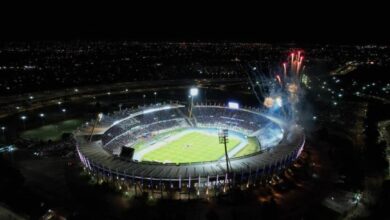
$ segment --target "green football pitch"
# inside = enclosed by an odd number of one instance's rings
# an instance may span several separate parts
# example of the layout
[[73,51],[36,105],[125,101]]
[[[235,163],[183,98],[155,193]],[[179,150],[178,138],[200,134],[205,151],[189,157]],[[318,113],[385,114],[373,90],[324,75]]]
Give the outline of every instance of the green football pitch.
[[[224,156],[224,145],[219,143],[218,135],[214,133],[209,134],[204,132],[195,131],[191,131],[181,136],[174,140],[169,141],[164,145],[150,152],[145,154],[142,158],[143,161],[155,161],[159,162],[180,163],[200,162],[217,160]],[[239,138],[229,137],[229,142],[227,146],[228,151],[239,145],[241,141]]]

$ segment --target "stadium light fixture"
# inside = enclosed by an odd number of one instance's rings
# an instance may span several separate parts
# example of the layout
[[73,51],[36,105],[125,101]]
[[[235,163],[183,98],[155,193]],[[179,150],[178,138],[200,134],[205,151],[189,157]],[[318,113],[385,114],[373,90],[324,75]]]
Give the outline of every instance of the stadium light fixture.
[[192,115],[193,101],[194,97],[198,95],[199,91],[199,89],[194,87],[195,88],[191,88],[190,91],[190,95],[191,101],[189,111],[189,117],[190,119]]
[[197,88],[191,88],[190,91],[190,95],[193,97],[198,95],[199,91],[199,89]]
[[228,102],[228,107],[232,109],[239,109],[239,104],[236,102]]
[[98,116],[98,121],[100,122],[101,121],[103,117],[103,113],[99,113]]

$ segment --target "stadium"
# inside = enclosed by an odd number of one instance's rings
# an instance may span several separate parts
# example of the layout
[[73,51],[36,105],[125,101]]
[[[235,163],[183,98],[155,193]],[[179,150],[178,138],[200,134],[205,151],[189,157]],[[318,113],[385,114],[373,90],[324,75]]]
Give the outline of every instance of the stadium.
[[260,67],[250,66],[247,71],[249,86],[259,103],[263,103],[263,108],[242,107],[236,102],[228,102],[227,104],[201,103],[194,104],[194,98],[199,94],[199,89],[195,87],[190,88],[188,102],[155,103],[148,106],[144,105],[104,115],[100,113],[96,119],[75,133],[78,154],[86,170],[96,177],[98,181],[113,181],[120,189],[124,188],[127,193],[147,193],[154,197],[182,198],[183,193],[188,198],[207,198],[211,195],[221,195],[233,190],[247,188],[269,182],[273,175],[281,172],[298,158],[302,151],[305,143],[303,128],[298,125],[298,105],[302,91],[300,85],[304,69],[302,51],[292,53],[280,69],[284,74],[263,74]]
[[303,129],[298,125],[274,116],[259,108],[241,107],[236,103],[231,102],[226,105],[211,103],[203,103],[193,104],[193,98],[189,103],[165,103],[122,110],[108,114],[99,114],[97,119],[78,129],[74,135],[77,141],[77,151],[85,169],[99,181],[113,181],[118,187],[136,195],[147,192],[152,197],[180,199],[184,198],[205,198],[226,193],[230,190],[248,188],[267,181],[273,175],[281,172],[298,158],[304,146],[305,140]]

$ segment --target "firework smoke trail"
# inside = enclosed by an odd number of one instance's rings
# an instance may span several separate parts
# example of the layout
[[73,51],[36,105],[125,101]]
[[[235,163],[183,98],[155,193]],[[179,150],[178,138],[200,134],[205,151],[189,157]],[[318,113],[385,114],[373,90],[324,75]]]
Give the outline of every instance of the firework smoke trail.
[[[305,67],[303,64],[304,58],[302,55],[302,51],[296,51],[289,54],[287,61],[282,64],[276,71],[261,72],[257,66],[248,66],[249,70],[247,71],[248,79],[251,85],[252,90],[260,104],[262,104],[272,114],[279,114],[283,113],[283,115],[291,120],[295,120],[296,106],[299,101],[299,97],[301,93],[300,83],[301,81],[301,73],[305,71]],[[275,72],[283,72],[282,74],[278,74]]]
[[255,95],[255,96],[259,103],[261,103],[261,100],[257,93],[255,88],[256,88],[255,84],[253,83],[252,78],[250,72],[251,71],[245,71],[247,74],[249,83],[251,84],[251,88],[253,92]]
[[280,86],[282,87],[283,86],[282,83],[281,79],[279,75],[276,75],[276,79],[278,80]]
[[283,64],[283,71],[285,79],[287,76],[287,69],[286,65],[287,65],[285,61]]

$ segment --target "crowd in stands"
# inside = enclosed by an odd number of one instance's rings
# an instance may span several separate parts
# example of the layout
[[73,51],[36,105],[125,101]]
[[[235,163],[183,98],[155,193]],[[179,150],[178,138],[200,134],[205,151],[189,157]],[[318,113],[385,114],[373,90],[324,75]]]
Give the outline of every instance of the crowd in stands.
[[117,135],[112,138],[107,142],[103,142],[105,149],[111,152],[118,152],[117,150],[121,147],[125,145],[130,146],[134,144],[139,140],[148,138],[154,135],[156,132],[173,128],[189,127],[185,119],[170,119],[168,120],[164,120],[151,123],[151,124],[140,126],[135,127],[127,131],[121,133],[117,133]]
[[[103,143],[105,144],[115,137],[119,135],[136,127],[142,127],[153,126],[153,128],[157,128],[160,124],[155,122],[166,121],[176,119],[183,118],[182,114],[179,109],[173,108],[174,109],[169,109],[137,115],[137,116],[129,118],[121,122],[116,125],[109,128],[105,133],[102,138]],[[116,121],[127,117],[131,114],[137,112],[136,110],[129,110],[125,109],[124,111],[116,112],[110,115],[104,116],[104,120],[103,125],[109,126]],[[149,130],[157,130],[153,129],[149,128]],[[137,110],[141,112],[141,109]],[[111,124],[108,123],[111,122]]]
[[218,127],[231,127],[237,130],[243,129],[249,132],[253,132],[260,129],[266,122],[266,119],[250,112],[227,108],[221,108],[217,106],[209,106],[205,107],[199,106],[195,106],[193,109],[193,114],[196,120],[196,123],[202,125],[215,125]]

